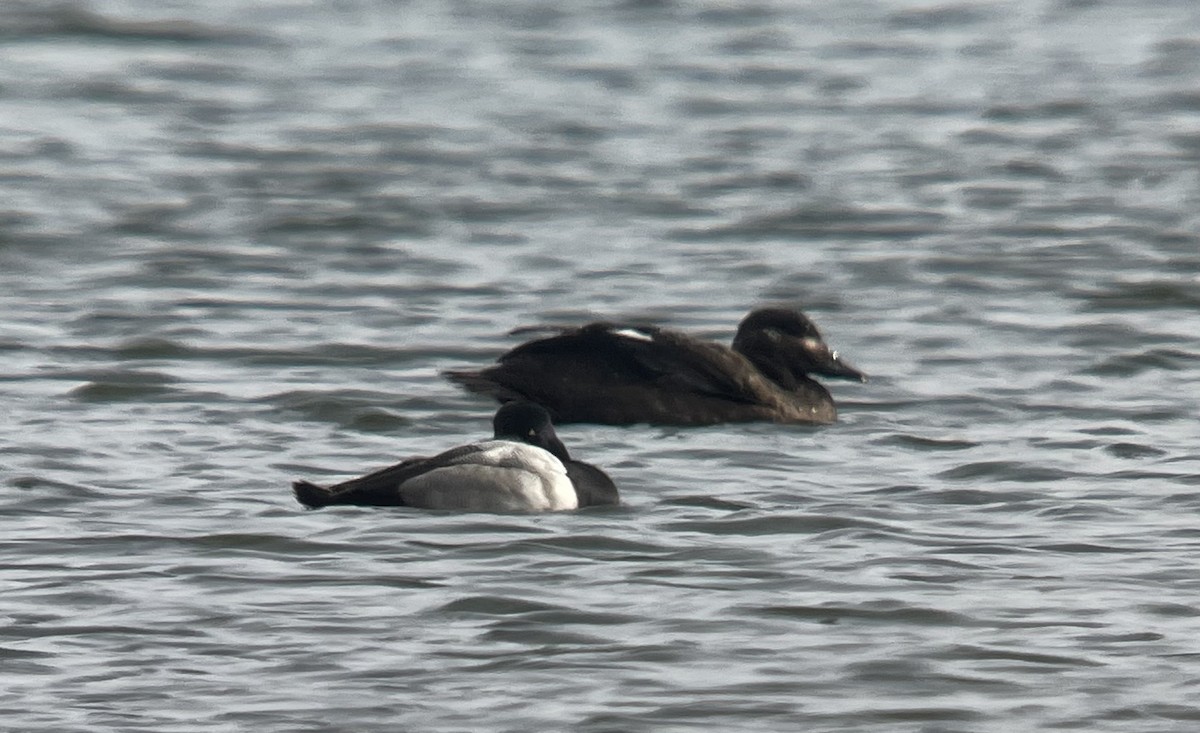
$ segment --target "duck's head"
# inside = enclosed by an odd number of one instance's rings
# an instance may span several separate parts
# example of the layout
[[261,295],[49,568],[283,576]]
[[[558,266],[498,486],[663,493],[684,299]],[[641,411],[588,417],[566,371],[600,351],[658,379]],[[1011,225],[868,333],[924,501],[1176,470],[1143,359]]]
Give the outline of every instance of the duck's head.
[[553,427],[549,413],[540,405],[526,401],[513,401],[502,404],[493,418],[494,438],[500,440],[508,440],[526,443],[546,450],[564,462],[569,461],[570,457],[565,446],[558,437]]
[[795,387],[797,379],[809,374],[819,374],[824,376],[866,381],[867,376],[841,359],[838,354],[827,346],[815,324],[798,310],[782,308],[764,308],[754,310],[740,322],[732,347],[748,359],[769,378],[786,387]]

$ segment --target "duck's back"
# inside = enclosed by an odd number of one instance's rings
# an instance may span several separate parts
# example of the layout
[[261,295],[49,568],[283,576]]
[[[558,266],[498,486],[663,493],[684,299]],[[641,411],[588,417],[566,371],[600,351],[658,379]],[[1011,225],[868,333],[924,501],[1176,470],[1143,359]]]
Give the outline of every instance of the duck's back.
[[536,446],[505,440],[493,440],[458,447],[432,457],[414,459],[326,488],[301,480],[293,485],[297,497],[305,506],[316,507],[338,504],[381,506],[406,506],[418,508],[486,512],[534,512],[576,509],[580,502],[564,464],[552,454]]
[[596,323],[522,344],[501,357],[496,365],[477,372],[452,372],[447,376],[473,391],[491,395],[500,400],[527,399],[547,407],[556,423],[585,422],[612,424],[645,423],[687,425],[762,420],[807,421],[792,398],[764,377],[745,357],[727,347],[693,338],[680,332],[652,327]]
[[472,445],[470,451],[461,451],[451,459],[440,461],[437,465],[406,480],[397,488],[404,505],[432,509],[491,512],[535,512],[573,509],[578,507],[578,499],[563,463],[542,448],[509,441],[489,441]]

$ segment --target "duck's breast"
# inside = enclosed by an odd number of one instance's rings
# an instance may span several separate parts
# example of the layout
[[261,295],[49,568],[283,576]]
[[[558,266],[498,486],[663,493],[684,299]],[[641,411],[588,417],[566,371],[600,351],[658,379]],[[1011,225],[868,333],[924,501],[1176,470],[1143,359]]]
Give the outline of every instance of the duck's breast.
[[470,450],[459,449],[453,457],[445,461],[432,460],[434,468],[404,482],[398,489],[406,505],[432,509],[491,512],[533,512],[567,510],[578,508],[578,498],[564,466],[554,455],[540,448],[522,443],[506,441],[488,441],[470,446]]

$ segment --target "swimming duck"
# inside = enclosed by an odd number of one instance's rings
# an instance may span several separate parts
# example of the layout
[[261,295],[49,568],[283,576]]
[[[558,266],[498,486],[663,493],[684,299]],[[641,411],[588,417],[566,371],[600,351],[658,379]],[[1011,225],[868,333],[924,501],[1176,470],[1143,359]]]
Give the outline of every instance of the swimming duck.
[[546,409],[526,401],[513,401],[500,406],[493,419],[494,439],[452,448],[433,457],[419,457],[325,488],[303,480],[292,483],[296,499],[309,509],[335,504],[370,506],[404,506],[421,508],[489,512],[540,512],[619,504],[618,491],[609,477],[598,467],[572,459],[556,434]]
[[479,370],[445,372],[445,376],[472,392],[490,395],[502,402],[519,399],[536,401],[547,408],[556,423],[585,422],[621,425],[639,423],[671,425],[703,425],[727,422],[768,421],[787,423],[828,424],[836,421],[837,413],[831,394],[809,374],[866,381],[867,377],[828,348],[814,323],[798,310],[770,307],[752,310],[739,325],[731,347],[705,341],[674,330],[652,326],[596,322],[523,343],[501,356],[495,365]]

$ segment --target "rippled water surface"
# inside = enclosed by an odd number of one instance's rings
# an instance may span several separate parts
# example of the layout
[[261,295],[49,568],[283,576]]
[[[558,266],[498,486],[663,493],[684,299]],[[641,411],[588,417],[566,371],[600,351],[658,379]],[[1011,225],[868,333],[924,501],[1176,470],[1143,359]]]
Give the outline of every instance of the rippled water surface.
[[[86,4],[13,0],[0,7],[0,597],[0,714],[11,731],[284,731],[1194,731],[1200,723],[1200,236],[1200,6],[1191,0],[1019,0],[987,2],[355,2],[97,0]],[[566,426],[559,432],[576,455],[605,467],[622,487],[624,507],[540,516],[463,515],[349,508],[304,512],[289,496],[290,479],[332,480],[487,435],[492,406],[443,382],[440,370],[486,363],[518,341],[511,328],[600,317],[650,319],[725,342],[749,307],[771,301],[802,306],[846,357],[873,376],[869,384],[831,383],[843,419],[829,428],[742,424],[698,429]]]

